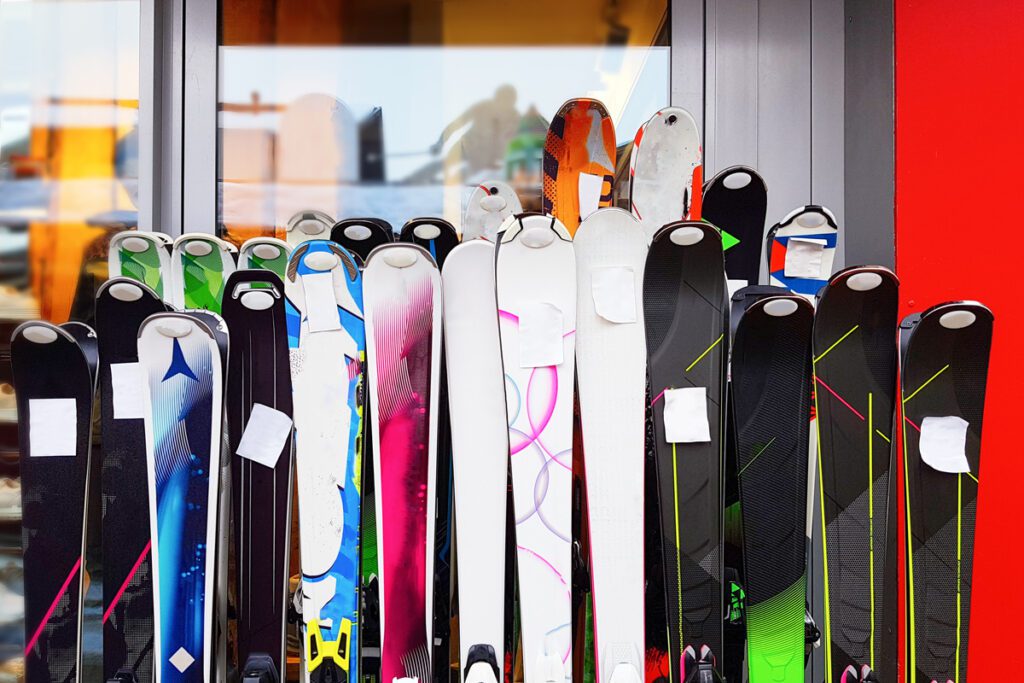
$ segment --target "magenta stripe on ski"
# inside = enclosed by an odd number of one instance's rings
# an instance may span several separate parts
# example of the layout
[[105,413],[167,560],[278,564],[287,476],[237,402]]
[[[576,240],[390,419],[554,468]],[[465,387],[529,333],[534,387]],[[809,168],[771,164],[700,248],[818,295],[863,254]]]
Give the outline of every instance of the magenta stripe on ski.
[[79,571],[83,559],[80,556],[73,566],[69,574],[63,583],[50,606],[30,640],[28,642],[25,649],[25,656],[28,656],[34,647],[54,612],[60,600],[67,591],[73,579]]
[[121,586],[110,603],[102,618],[102,623],[105,624],[108,620],[113,610],[124,593],[127,587],[150,552],[152,541],[150,540],[146,545],[134,564]]
[[382,529],[381,558],[383,571],[384,631],[381,653],[382,681],[410,677],[402,661],[403,657],[428,648],[426,632],[426,575],[429,414],[433,290],[429,278],[414,285],[404,305],[381,306],[373,311],[376,379],[378,394],[380,452]]

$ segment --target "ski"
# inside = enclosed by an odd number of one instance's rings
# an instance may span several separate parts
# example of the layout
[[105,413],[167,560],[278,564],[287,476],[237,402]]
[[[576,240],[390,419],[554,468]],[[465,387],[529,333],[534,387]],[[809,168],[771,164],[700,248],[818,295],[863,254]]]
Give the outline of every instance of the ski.
[[702,203],[702,218],[712,223],[722,231],[726,273],[730,281],[735,281],[735,289],[760,282],[761,255],[764,238],[767,207],[767,189],[763,178],[752,168],[740,165],[727,168],[715,175],[704,187]]
[[373,440],[381,590],[381,680],[407,679],[432,680],[435,494],[441,342],[441,295],[438,269],[426,249],[405,243],[378,247],[366,261],[365,279],[370,398]]
[[[829,683],[850,683],[861,680],[866,671],[875,671],[881,680],[897,679],[896,606],[896,568],[888,555],[896,540],[888,535],[896,501],[890,499],[893,419],[896,382],[896,337],[899,281],[888,268],[866,266],[846,269],[833,276],[820,295],[813,328],[813,361],[818,454],[819,490],[824,576],[824,642],[826,678]],[[850,666],[859,677],[842,682]]]
[[110,241],[108,255],[108,278],[129,277],[146,285],[164,300],[170,301],[171,288],[166,284],[170,277],[170,238],[163,233],[126,230],[113,235]]
[[806,531],[811,367],[811,337],[814,307],[805,299],[794,295],[768,296],[750,304],[740,318],[732,349],[731,370],[740,506],[742,516],[748,673],[750,683],[803,683],[805,675]]
[[286,224],[286,241],[293,249],[303,242],[313,240],[326,240],[330,238],[332,227],[335,223],[334,219],[325,212],[317,210],[301,210],[290,217]]
[[15,329],[11,341],[11,362],[17,402],[22,500],[22,539],[25,609],[25,683],[77,680],[82,674],[82,611],[85,535],[95,377],[85,353],[69,330],[40,321],[24,323]]
[[523,209],[518,196],[511,186],[501,181],[489,180],[480,184],[472,190],[467,201],[462,221],[462,241],[469,241],[481,237],[493,242],[497,240],[500,227],[507,218],[521,213]]
[[450,407],[456,530],[459,541],[458,573],[460,669],[464,683],[498,683],[502,681],[505,613],[506,502],[508,475],[508,428],[495,292],[494,245],[486,240],[473,240],[453,249],[441,273],[444,305],[444,335],[447,357],[448,398]]
[[[447,388],[446,355],[442,339],[441,365],[439,382],[436,475],[436,510],[434,575],[434,610],[433,619],[434,659],[440,664],[434,667],[435,682],[440,683],[447,680],[449,671],[447,664],[450,658],[451,574],[452,526],[452,479],[450,423]],[[440,218],[416,218],[407,222],[401,230],[399,241],[418,245],[428,251],[440,270],[443,266],[448,255],[459,243],[458,233],[450,223]]]
[[238,269],[255,269],[268,270],[276,274],[280,280],[284,281],[291,249],[289,245],[282,240],[270,237],[255,237],[247,240],[243,243],[238,255]]
[[146,445],[142,391],[145,384],[138,358],[138,331],[146,317],[168,310],[155,291],[130,278],[119,277],[106,281],[96,295],[96,327],[99,343],[101,432],[103,436],[101,465],[103,578],[103,676],[108,681],[119,675],[145,681],[153,680],[153,571],[151,559],[150,511],[147,482]]
[[144,380],[143,401],[147,456],[155,621],[154,669],[156,683],[167,681],[208,683],[214,679],[215,597],[221,433],[223,418],[222,385],[222,350],[214,331],[198,318],[182,313],[157,313],[144,320],[138,332],[138,356]]
[[232,476],[232,521],[235,557],[234,605],[237,617],[236,646],[243,681],[257,683],[281,683],[285,672],[285,625],[288,594],[292,477],[292,394],[283,282],[274,273],[263,270],[240,270],[228,277],[222,312],[234,342],[229,358],[226,408]]
[[901,349],[901,430],[903,441],[906,565],[906,680],[912,683],[967,680],[969,627],[972,589],[972,574],[984,404],[994,317],[989,309],[976,302],[944,303],[903,319],[899,330]]
[[795,293],[813,298],[827,282],[832,273],[839,230],[835,217],[827,208],[815,205],[808,205],[792,211],[779,222],[771,227],[766,237],[766,253],[770,285],[785,287]]
[[573,422],[573,390],[575,379],[576,276],[573,246],[568,230],[557,218],[535,214],[520,214],[502,235],[496,258],[496,280],[501,346],[506,378],[505,389],[508,408],[524,672],[526,680],[554,682],[572,681],[572,628],[571,553]]
[[642,683],[644,649],[644,536],[644,507],[646,352],[643,316],[643,280],[648,241],[642,224],[628,212],[616,207],[596,210],[581,223],[573,242],[576,259],[576,355],[590,545],[590,566],[596,651],[596,682]]
[[235,261],[230,244],[211,235],[192,233],[182,235],[174,241],[171,257],[171,293],[170,302],[178,309],[202,309],[220,313],[225,280],[235,269]]
[[394,238],[394,233],[391,225],[385,220],[374,218],[353,218],[340,220],[331,228],[330,239],[342,246],[352,254],[359,257],[360,262],[364,262],[372,250],[378,246],[392,242]]
[[680,107],[668,107],[659,111],[641,127],[635,138],[630,163],[630,204],[633,215],[642,223],[649,240],[666,224],[685,220],[700,221],[703,177],[701,138],[697,125],[690,113]]
[[644,270],[644,313],[658,485],[668,632],[670,683],[721,678],[723,644],[723,584],[722,573],[724,432],[725,428],[727,333],[727,300],[721,234],[715,227],[703,222],[677,222],[666,225],[654,235]]
[[549,125],[543,152],[542,208],[545,213],[555,216],[567,229],[570,236],[574,234],[580,222],[598,208],[611,206],[617,153],[614,125],[604,105],[597,100],[581,98],[569,100],[562,105]]
[[360,536],[364,372],[366,355],[361,274],[352,256],[340,246],[327,240],[312,240],[300,244],[292,252],[285,281],[286,315],[291,371],[302,583],[300,639],[304,661],[302,681],[317,683],[358,683],[359,638]]

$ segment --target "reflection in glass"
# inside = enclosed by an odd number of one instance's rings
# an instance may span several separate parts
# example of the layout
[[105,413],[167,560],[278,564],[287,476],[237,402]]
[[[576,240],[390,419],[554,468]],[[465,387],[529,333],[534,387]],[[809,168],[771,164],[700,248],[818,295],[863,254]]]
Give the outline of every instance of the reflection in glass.
[[[337,218],[368,216],[384,218],[397,228],[415,216],[438,215],[459,226],[464,203],[473,188],[488,180],[504,180],[515,188],[526,209],[539,209],[541,152],[549,118],[571,97],[593,97],[605,103],[615,123],[619,147],[630,144],[638,127],[668,101],[669,52],[666,37],[667,2],[578,0],[555,7],[532,0],[514,5],[501,16],[482,14],[455,0],[438,3],[388,2],[386,11],[362,0],[339,2],[310,21],[296,0],[276,1],[273,25],[257,24],[248,2],[225,0],[221,3],[219,212],[223,235],[237,243],[256,235],[282,235],[289,218],[302,209],[317,209]],[[570,14],[558,22],[551,12]]]

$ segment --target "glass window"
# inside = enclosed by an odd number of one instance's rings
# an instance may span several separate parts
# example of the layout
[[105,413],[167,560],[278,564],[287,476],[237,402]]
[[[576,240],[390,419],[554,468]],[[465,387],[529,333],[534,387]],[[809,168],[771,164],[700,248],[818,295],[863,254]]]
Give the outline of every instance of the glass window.
[[408,219],[425,215],[442,216],[459,226],[463,202],[473,187],[492,178],[512,183],[526,208],[539,209],[541,152],[548,121],[567,98],[587,96],[602,100],[613,118],[620,146],[629,145],[640,125],[669,100],[669,61],[666,0],[576,0],[562,4],[531,0],[503,4],[500,11],[481,12],[479,3],[460,0],[425,3],[412,0],[359,0],[317,4],[314,11],[304,0],[222,0],[219,66],[219,216],[223,234],[236,243],[255,235],[282,235],[289,218],[300,210],[317,209],[337,218],[364,216],[384,218],[397,229]]
[[[19,322],[36,317],[58,322],[91,319],[95,289],[106,277],[106,248],[111,233],[137,224],[136,198],[139,73],[140,3],[136,0],[83,0],[65,3],[48,0],[0,0],[0,359],[5,359],[12,330]],[[18,463],[16,412],[8,362],[0,360],[0,680],[17,680],[24,645],[20,540],[21,492],[17,477]],[[85,620],[89,624],[82,681],[101,679],[99,641],[101,606],[97,566],[91,564],[91,548],[86,561],[93,573],[92,588],[86,596]]]

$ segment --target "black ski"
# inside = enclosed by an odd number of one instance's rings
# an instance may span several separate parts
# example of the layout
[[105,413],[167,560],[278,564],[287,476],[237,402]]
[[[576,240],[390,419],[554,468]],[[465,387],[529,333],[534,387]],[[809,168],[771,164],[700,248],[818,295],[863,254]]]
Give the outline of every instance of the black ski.
[[330,231],[330,240],[339,244],[351,253],[359,257],[360,261],[364,262],[371,251],[378,246],[394,241],[394,234],[392,226],[386,221],[376,218],[349,218],[337,221]]
[[15,329],[11,343],[11,361],[17,400],[22,498],[22,540],[24,564],[25,625],[25,682],[75,681],[81,674],[81,633],[84,544],[95,376],[88,356],[69,331],[45,322],[28,322]]
[[966,681],[976,506],[978,491],[982,426],[993,321],[992,311],[975,301],[938,304],[922,314],[905,317],[900,327],[901,357],[901,405],[905,483],[907,557],[907,680],[911,683]]
[[139,326],[150,315],[167,310],[165,304],[153,290],[129,277],[119,277],[107,281],[98,291],[96,301],[96,322],[99,341],[102,459],[103,621],[103,674],[106,681],[115,680],[118,675],[148,682],[153,676],[153,594],[149,516],[144,415],[137,391],[142,391],[143,378],[138,363],[137,338]]
[[896,377],[896,335],[898,300],[898,279],[885,267],[865,266],[845,269],[833,276],[820,295],[813,332],[815,405],[818,429],[818,478],[825,585],[824,621],[826,681],[838,683],[851,667],[859,682],[871,670],[883,681],[897,680],[896,607],[896,567],[889,549],[895,547],[895,538],[890,535],[890,524],[895,514],[895,500],[890,498],[893,418]]
[[804,677],[806,574],[806,530],[813,307],[805,298],[792,295],[761,298],[747,307],[738,324],[732,352],[731,374],[740,503],[742,517],[748,671],[750,683],[803,683]]
[[[720,677],[723,645],[722,523],[726,361],[728,349],[726,283],[720,230],[704,222],[677,222],[665,226],[655,234],[646,262],[644,278],[644,310],[653,410],[654,442],[657,464],[668,630],[669,683],[706,680],[701,676]],[[691,388],[705,389],[709,440],[672,443],[667,439],[665,414],[667,399]]]
[[[288,594],[292,471],[292,393],[283,286],[282,281],[271,271],[245,270],[233,272],[226,285],[222,311],[233,341],[229,359],[226,405],[232,475],[232,523],[235,557],[234,603],[238,624],[236,638],[239,665],[243,681],[257,683],[277,683],[285,678],[285,625]],[[254,420],[249,438],[242,437]],[[260,431],[272,423],[274,431]]]
[[764,237],[767,206],[767,189],[763,178],[752,168],[740,165],[727,168],[717,174],[705,184],[702,207],[702,217],[722,230],[726,272],[729,280],[741,280],[750,286],[759,283],[762,245]]

